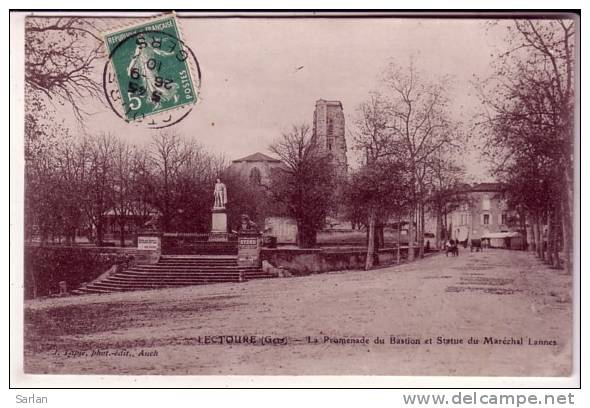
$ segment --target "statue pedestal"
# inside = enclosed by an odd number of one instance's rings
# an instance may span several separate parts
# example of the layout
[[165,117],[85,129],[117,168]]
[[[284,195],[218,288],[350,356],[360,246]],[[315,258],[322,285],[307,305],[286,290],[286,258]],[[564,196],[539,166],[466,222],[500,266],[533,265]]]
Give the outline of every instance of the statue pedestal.
[[225,208],[213,208],[212,213],[212,226],[211,233],[220,233],[227,234],[227,216]]

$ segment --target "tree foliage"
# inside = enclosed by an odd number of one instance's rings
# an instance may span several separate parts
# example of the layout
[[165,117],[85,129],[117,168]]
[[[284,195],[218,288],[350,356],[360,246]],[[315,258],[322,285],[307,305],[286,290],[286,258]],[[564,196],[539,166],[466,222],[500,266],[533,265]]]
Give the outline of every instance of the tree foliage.
[[74,243],[76,237],[85,236],[102,246],[112,220],[116,223],[119,234],[117,238],[122,245],[130,237],[128,233],[151,225],[165,231],[192,232],[208,232],[210,228],[214,181],[221,176],[228,186],[230,200],[228,207],[230,222],[237,225],[240,213],[252,214],[254,219],[264,215],[263,187],[246,185],[240,176],[226,171],[227,165],[223,158],[210,153],[193,141],[173,132],[160,132],[146,147],[137,147],[112,134],[102,134],[84,137],[77,140],[65,137],[46,149],[38,149],[26,169],[25,191],[27,239]]
[[345,204],[361,217],[368,228],[368,239],[366,263],[366,269],[370,269],[373,265],[376,255],[376,232],[378,220],[385,220],[397,213],[407,204],[406,195],[408,187],[407,173],[404,162],[382,159],[367,163],[358,170],[352,173],[344,190]]
[[[391,62],[384,71],[383,86],[379,92],[372,93],[369,99],[359,105],[353,129],[354,148],[362,153],[361,173],[368,171],[373,174],[379,166],[386,168],[396,163],[397,168],[403,169],[404,205],[398,204],[397,215],[407,217],[410,225],[410,247],[416,237],[423,254],[424,228],[424,212],[434,185],[436,163],[442,152],[457,148],[460,144],[459,124],[455,123],[451,118],[447,93],[450,82],[446,77],[429,81],[412,62],[406,67]],[[377,230],[382,228],[383,221],[392,215],[385,213],[376,217]],[[398,202],[397,197],[384,195],[384,201]],[[350,214],[358,215],[358,210],[353,206],[348,208]],[[410,258],[415,253],[410,249]],[[414,233],[415,225],[419,231]],[[373,239],[369,233],[369,241]]]
[[322,149],[315,138],[311,134],[309,125],[292,126],[291,131],[283,133],[281,137],[270,146],[270,150],[282,161],[284,165],[273,170],[269,187],[270,197],[274,202],[283,207],[285,213],[296,220],[298,228],[297,242],[299,246],[305,248],[314,246],[316,242],[316,232],[324,226],[326,217],[334,204],[333,195],[335,187],[335,175],[329,154]]
[[89,113],[84,105],[84,100],[88,98],[99,102],[103,100],[103,94],[101,84],[96,69],[99,63],[105,56],[100,35],[100,28],[95,26],[89,19],[76,17],[42,18],[28,17],[25,23],[25,87],[27,100],[33,100],[45,99],[60,105],[70,105],[75,118],[82,124],[84,116]]
[[[560,20],[515,20],[507,29],[508,49],[497,57],[494,76],[482,82],[479,88],[482,101],[486,109],[479,126],[486,141],[485,151],[494,168],[495,175],[507,185],[506,196],[511,206],[529,217],[534,230],[534,245],[540,257],[544,257],[545,249],[548,261],[559,266],[559,240],[561,235],[568,271],[572,238],[571,223],[573,219],[574,117],[574,82],[575,54],[574,43],[575,25],[573,20],[564,19]],[[549,227],[543,239],[543,224]]]

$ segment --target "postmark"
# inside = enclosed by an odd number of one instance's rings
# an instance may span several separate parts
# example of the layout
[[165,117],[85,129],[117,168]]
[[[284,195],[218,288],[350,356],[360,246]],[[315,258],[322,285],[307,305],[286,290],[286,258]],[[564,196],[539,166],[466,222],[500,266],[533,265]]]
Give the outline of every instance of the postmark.
[[194,51],[181,40],[179,28],[174,15],[169,15],[104,34],[104,40],[109,56],[103,71],[103,89],[108,103],[117,116],[129,123],[140,124],[149,128],[156,129],[170,126],[184,119],[192,110],[199,97],[198,92],[200,87],[201,75],[199,65]]

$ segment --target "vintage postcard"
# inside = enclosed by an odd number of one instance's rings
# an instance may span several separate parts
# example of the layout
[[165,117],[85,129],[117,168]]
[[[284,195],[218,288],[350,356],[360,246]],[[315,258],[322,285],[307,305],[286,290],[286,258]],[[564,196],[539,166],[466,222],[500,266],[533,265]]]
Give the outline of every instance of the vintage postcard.
[[10,166],[23,180],[18,210],[23,219],[10,230],[23,262],[11,266],[11,304],[23,323],[13,335],[12,357],[20,364],[20,375],[58,375],[177,376],[331,376],[332,380],[349,376],[476,377],[554,378],[575,383],[579,370],[579,327],[573,316],[578,304],[579,250],[578,166],[579,148],[579,21],[577,13],[434,14],[430,13],[114,12],[22,12],[11,15],[11,80],[15,84],[11,109],[21,113],[10,134],[14,160]]

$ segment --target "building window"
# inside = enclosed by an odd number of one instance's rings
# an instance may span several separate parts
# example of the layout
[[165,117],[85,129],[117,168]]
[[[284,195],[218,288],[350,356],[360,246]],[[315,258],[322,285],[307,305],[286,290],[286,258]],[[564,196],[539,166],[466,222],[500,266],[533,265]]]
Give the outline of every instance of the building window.
[[487,195],[483,197],[482,208],[482,210],[487,211],[491,210],[490,209],[490,199]]
[[490,215],[488,214],[484,214],[483,217],[483,224],[485,225],[489,225],[490,217]]
[[501,224],[503,225],[507,225],[507,214],[503,212],[501,215]]
[[249,179],[250,177],[250,182],[253,184],[260,184],[261,182],[261,174],[260,170],[256,167],[255,167],[251,169]]

